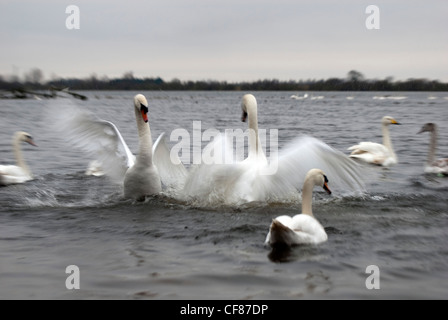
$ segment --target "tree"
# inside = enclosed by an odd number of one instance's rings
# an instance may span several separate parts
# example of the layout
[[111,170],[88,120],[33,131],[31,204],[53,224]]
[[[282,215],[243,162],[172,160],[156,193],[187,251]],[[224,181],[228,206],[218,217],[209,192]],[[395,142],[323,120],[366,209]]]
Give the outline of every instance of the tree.
[[364,80],[364,76],[361,72],[354,70],[352,70],[348,72],[347,77],[349,81],[353,81],[355,82],[362,81]]
[[129,80],[133,80],[134,78],[133,72],[132,71],[128,71],[124,73],[122,77],[122,79]]
[[25,82],[36,84],[38,84],[42,82],[44,78],[43,73],[40,69],[36,68],[34,68],[29,71],[29,72],[25,74]]

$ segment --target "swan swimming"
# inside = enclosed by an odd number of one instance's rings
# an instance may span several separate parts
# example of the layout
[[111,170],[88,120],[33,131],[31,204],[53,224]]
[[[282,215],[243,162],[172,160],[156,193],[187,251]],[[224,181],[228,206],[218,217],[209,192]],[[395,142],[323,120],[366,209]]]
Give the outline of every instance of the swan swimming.
[[[241,107],[243,112],[242,120],[249,122],[248,157],[242,161],[220,164],[201,164],[191,168],[184,184],[183,194],[188,200],[201,205],[238,205],[250,202],[271,202],[288,201],[297,195],[297,186],[302,184],[307,172],[314,167],[318,167],[334,177],[335,183],[342,190],[353,192],[364,192],[364,181],[358,164],[344,154],[332,148],[320,140],[307,136],[297,138],[283,148],[279,153],[277,158],[273,157],[271,149],[270,163],[266,158],[258,134],[257,100],[252,94],[243,95]],[[227,137],[221,135],[221,139],[210,143],[205,150],[213,143],[224,150],[222,154],[232,154],[232,150],[225,149],[229,145],[226,141]],[[271,167],[277,169],[270,172]]]
[[24,183],[33,179],[33,176],[23,157],[21,149],[21,142],[27,143],[33,146],[36,146],[31,135],[23,131],[19,131],[14,134],[13,141],[13,149],[15,156],[16,161],[16,165],[0,165],[0,185],[4,186],[14,184],[19,184]]
[[87,152],[90,156],[96,159],[90,163],[87,174],[91,168],[97,170],[99,175],[106,174],[112,181],[123,184],[125,198],[142,199],[146,196],[160,193],[163,186],[170,187],[175,183],[179,183],[186,174],[186,170],[182,164],[178,165],[172,164],[164,133],[161,134],[153,145],[148,116],[149,111],[147,99],[143,94],[136,94],[133,100],[133,104],[139,140],[139,151],[136,156],[132,153],[117,127],[113,122],[100,119],[88,112],[72,107],[72,113],[69,119],[55,122],[62,123],[58,129],[65,133],[65,137],[69,139],[75,146]]
[[393,118],[389,116],[384,116],[381,122],[382,126],[383,144],[376,143],[372,142],[362,142],[356,145],[349,147],[348,150],[352,151],[349,157],[356,159],[372,164],[383,166],[388,166],[396,164],[398,160],[393,148],[389,132],[389,125],[399,125],[399,123]]
[[291,99],[300,100],[302,100],[308,98],[308,94],[305,93],[303,96],[298,95],[294,95],[296,94],[290,96]]
[[311,169],[306,176],[302,191],[302,213],[292,217],[285,215],[279,216],[272,221],[266,238],[265,243],[273,246],[283,245],[290,246],[302,244],[319,244],[327,241],[328,237],[323,227],[315,217],[312,212],[312,194],[314,186],[321,186],[328,194],[332,194],[328,186],[328,179],[322,170],[318,169]]
[[427,173],[433,173],[448,176],[448,158],[444,158],[436,159],[437,138],[437,125],[433,123],[426,123],[421,129],[418,133],[419,134],[426,132],[430,132],[431,136],[430,145],[428,156],[424,171]]

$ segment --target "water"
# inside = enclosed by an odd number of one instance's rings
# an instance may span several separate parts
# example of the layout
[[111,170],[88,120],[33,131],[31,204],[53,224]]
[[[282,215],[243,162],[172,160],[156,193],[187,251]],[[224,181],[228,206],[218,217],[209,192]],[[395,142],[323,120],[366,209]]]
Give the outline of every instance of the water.
[[[391,127],[391,136],[400,164],[388,169],[374,167],[368,169],[367,193],[363,196],[328,196],[317,191],[313,208],[317,219],[326,227],[329,238],[323,245],[294,247],[290,250],[274,251],[263,245],[271,220],[278,215],[299,213],[301,203],[249,204],[239,207],[198,208],[164,196],[153,197],[139,203],[121,199],[122,190],[105,178],[86,177],[84,172],[90,159],[51,130],[45,112],[49,104],[60,104],[60,113],[74,105],[91,110],[100,117],[115,122],[133,152],[138,151],[134,115],[130,110],[134,92],[85,92],[89,100],[81,101],[62,98],[55,100],[0,100],[0,148],[2,164],[14,163],[10,142],[13,131],[24,130],[32,134],[38,147],[23,145],[24,156],[37,179],[26,184],[0,188],[0,299],[341,299],[445,299],[448,295],[448,205],[446,200],[448,178],[426,176],[422,171],[429,145],[429,135],[416,133],[425,122],[436,122],[440,129],[439,156],[448,156],[448,93],[393,93],[389,98],[383,93],[351,93],[327,92],[310,94],[307,100],[294,100],[289,97],[295,92],[257,92],[260,128],[279,129],[280,147],[301,133],[309,134],[346,153],[349,146],[364,140],[381,141],[380,119],[385,115],[392,115],[403,125]],[[215,127],[219,130],[244,128],[248,125],[241,122],[240,102],[243,92],[143,92],[149,100],[152,137],[181,127],[191,132],[193,121],[202,120],[202,130]],[[65,268],[74,264],[80,268],[80,290],[67,290]],[[368,290],[366,268],[371,264],[379,267],[380,290]]]

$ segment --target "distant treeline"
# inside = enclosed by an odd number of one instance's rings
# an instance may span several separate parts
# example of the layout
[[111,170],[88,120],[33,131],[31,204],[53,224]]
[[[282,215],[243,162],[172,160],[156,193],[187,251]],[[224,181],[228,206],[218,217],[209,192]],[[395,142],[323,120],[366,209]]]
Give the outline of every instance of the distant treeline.
[[153,90],[178,91],[186,90],[193,91],[206,91],[210,90],[223,91],[448,91],[448,83],[443,83],[436,80],[420,79],[409,79],[405,81],[393,81],[391,77],[383,80],[371,80],[365,79],[361,73],[356,71],[350,71],[346,79],[332,78],[324,80],[299,80],[282,81],[275,79],[268,79],[251,82],[234,82],[207,80],[199,81],[181,81],[177,79],[166,81],[159,77],[153,78],[135,78],[130,74],[125,74],[124,78],[108,79],[107,78],[99,79],[95,76],[85,79],[58,79],[45,82],[19,81],[9,81],[3,80],[0,76],[0,89],[7,90],[13,90],[19,88],[25,88],[29,90],[45,90],[51,87],[64,88],[68,87],[72,90]]

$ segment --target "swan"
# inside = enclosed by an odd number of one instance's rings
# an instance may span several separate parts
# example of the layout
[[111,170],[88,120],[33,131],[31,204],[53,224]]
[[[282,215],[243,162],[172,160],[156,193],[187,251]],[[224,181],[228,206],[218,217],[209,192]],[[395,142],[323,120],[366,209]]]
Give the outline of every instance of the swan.
[[312,194],[314,186],[321,186],[328,194],[332,194],[328,186],[328,179],[322,170],[318,169],[311,169],[306,176],[302,191],[302,214],[298,214],[292,217],[285,215],[279,216],[272,221],[266,238],[265,243],[272,246],[283,245],[289,246],[303,244],[318,244],[327,241],[328,237],[323,227],[314,216],[312,212]]
[[304,94],[303,96],[295,95],[296,94],[290,96],[291,99],[299,100],[302,100],[308,98],[308,94]]
[[146,99],[142,94],[139,94],[134,97],[134,107],[139,139],[139,153],[135,158],[135,162],[133,166],[129,167],[125,174],[124,181],[124,196],[127,198],[135,198],[140,199],[146,196],[160,193],[162,190],[161,180],[157,169],[154,165],[152,160],[153,156],[152,150],[153,144],[148,117],[148,103]]
[[388,166],[396,164],[398,160],[393,148],[390,137],[389,130],[389,125],[401,125],[395,119],[389,116],[384,116],[381,122],[382,126],[383,144],[376,143],[372,142],[362,142],[356,145],[349,147],[348,150],[352,151],[349,157],[356,159],[372,164],[383,166]]
[[421,129],[418,134],[425,132],[430,132],[431,134],[430,146],[427,160],[424,171],[427,173],[433,173],[448,176],[448,158],[444,158],[436,159],[437,137],[437,125],[433,123],[426,123]]
[[89,163],[88,167],[85,172],[85,175],[90,176],[100,177],[105,175],[105,173],[103,169],[103,164],[98,160],[93,160]]
[[12,184],[19,184],[24,183],[33,179],[33,176],[22,155],[20,144],[23,142],[27,143],[31,145],[36,146],[31,135],[23,131],[19,131],[14,134],[13,141],[13,148],[16,160],[16,165],[0,165],[0,185],[6,186]]
[[[302,185],[304,177],[309,170],[318,166],[334,177],[335,183],[341,190],[360,192],[364,192],[364,178],[357,163],[342,153],[332,148],[323,142],[310,136],[301,136],[290,142],[275,156],[271,147],[270,161],[268,162],[262,147],[258,132],[258,108],[256,98],[251,94],[245,94],[242,99],[241,105],[243,113],[242,120],[248,122],[249,129],[248,150],[247,158],[241,161],[215,163],[209,164],[204,163],[191,167],[184,184],[183,195],[189,201],[201,206],[227,205],[236,206],[251,202],[275,202],[288,201],[297,194],[297,185]],[[224,157],[228,154],[233,154],[233,149],[229,148],[232,144],[227,136],[222,135],[205,147],[204,152],[211,148],[215,150],[222,150]]]
[[[171,187],[176,182],[182,181],[182,176],[186,175],[186,170],[182,163],[176,166],[172,163],[166,141],[165,133],[161,134],[153,145],[148,118],[148,103],[146,97],[141,94],[136,94],[133,100],[133,104],[139,140],[139,152],[134,156],[114,122],[96,118],[92,113],[73,107],[70,115],[57,117],[54,122],[58,124],[55,128],[64,133],[64,137],[95,159],[90,164],[85,174],[93,174],[90,169],[99,171],[99,175],[103,174],[109,177],[112,181],[123,185],[124,197],[140,200],[149,195],[161,193],[162,186]],[[50,114],[56,117],[54,110],[50,110]]]

